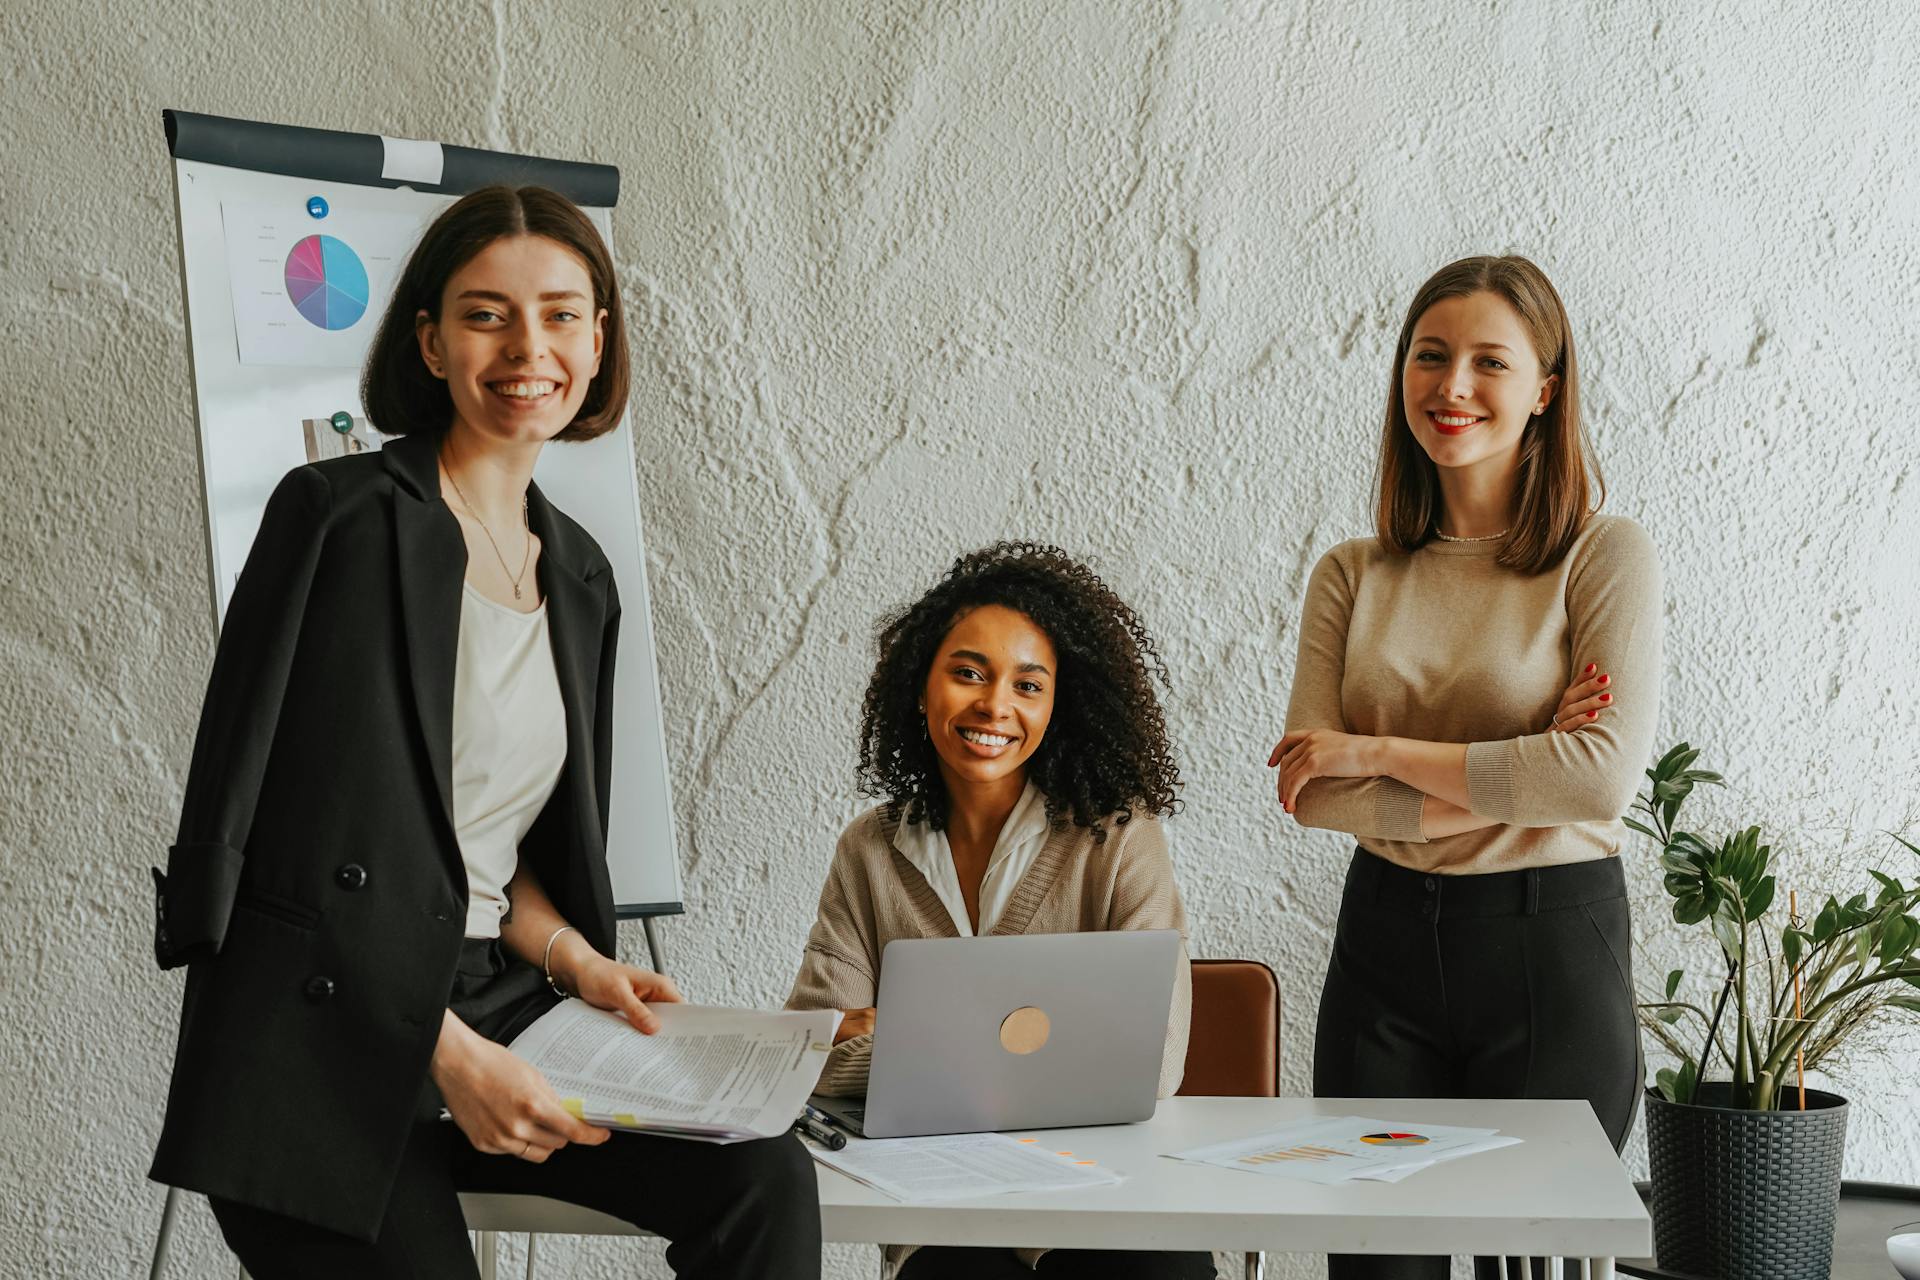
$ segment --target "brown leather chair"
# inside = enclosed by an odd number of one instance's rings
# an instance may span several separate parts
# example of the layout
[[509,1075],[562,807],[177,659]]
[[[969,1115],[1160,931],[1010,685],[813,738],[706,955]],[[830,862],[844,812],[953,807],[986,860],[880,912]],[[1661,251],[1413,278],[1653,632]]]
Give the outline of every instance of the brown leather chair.
[[[1201,959],[1191,961],[1192,999],[1188,1051],[1180,1096],[1278,1096],[1281,1059],[1280,1040],[1280,994],[1276,977],[1269,967],[1255,960]],[[1243,1258],[1245,1280],[1260,1280],[1264,1275],[1264,1255],[1249,1251]]]
[[1281,1059],[1280,1038],[1280,994],[1276,977],[1269,967],[1257,961],[1226,959],[1192,960],[1192,1010],[1185,1072],[1179,1095],[1278,1097]]

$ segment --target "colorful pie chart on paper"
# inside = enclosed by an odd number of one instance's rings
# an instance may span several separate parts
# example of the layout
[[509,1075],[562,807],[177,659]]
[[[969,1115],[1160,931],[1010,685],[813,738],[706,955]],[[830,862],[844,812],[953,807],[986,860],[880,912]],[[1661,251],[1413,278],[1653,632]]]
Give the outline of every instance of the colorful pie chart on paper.
[[1426,1136],[1408,1132],[1383,1132],[1363,1135],[1361,1141],[1370,1145],[1381,1146],[1416,1146],[1426,1144],[1429,1140]]
[[288,297],[300,314],[314,326],[328,330],[340,330],[352,327],[366,311],[369,297],[368,275],[360,258],[346,243],[332,236],[316,234],[301,239],[287,255],[284,276]]

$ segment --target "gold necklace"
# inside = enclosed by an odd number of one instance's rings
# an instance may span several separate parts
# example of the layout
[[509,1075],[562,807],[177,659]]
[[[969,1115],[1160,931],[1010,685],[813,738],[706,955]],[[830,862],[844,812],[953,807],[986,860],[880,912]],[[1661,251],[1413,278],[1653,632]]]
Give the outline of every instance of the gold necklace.
[[1443,541],[1451,543],[1474,543],[1492,541],[1506,537],[1511,530],[1503,530],[1493,534],[1470,537],[1458,537],[1445,534],[1436,527],[1434,531],[1436,537]]
[[481,527],[501,564],[503,570],[510,578],[515,600],[522,599],[522,581],[530,558],[531,540],[527,501],[524,492],[522,499],[523,528],[527,534],[520,571],[516,575],[509,567],[486,523],[478,514],[477,510],[461,489],[455,477],[442,458],[440,467],[469,513]]

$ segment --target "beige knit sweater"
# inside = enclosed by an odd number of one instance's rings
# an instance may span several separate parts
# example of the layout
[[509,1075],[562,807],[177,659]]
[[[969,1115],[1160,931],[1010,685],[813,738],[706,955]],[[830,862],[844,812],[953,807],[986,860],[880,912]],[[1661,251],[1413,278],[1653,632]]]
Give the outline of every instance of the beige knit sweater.
[[[1407,555],[1389,553],[1373,537],[1340,543],[1320,559],[1308,585],[1286,731],[1317,728],[1467,745],[1468,808],[1499,825],[1427,842],[1420,834],[1424,794],[1392,778],[1317,778],[1302,788],[1294,815],[1303,825],[1349,832],[1369,851],[1405,867],[1444,873],[1477,873],[1591,860],[1616,854],[1625,834],[1618,818],[1628,810],[1650,760],[1658,712],[1662,610],[1660,566],[1651,541],[1638,525],[1622,517],[1593,516],[1557,567],[1526,576],[1494,562],[1499,543],[1431,543]],[[1610,675],[1615,707],[1576,732],[1545,732],[1573,673],[1590,662]]]
[[[1151,817],[1136,816],[1123,826],[1108,822],[1105,841],[1097,846],[1088,830],[1070,825],[1052,832],[988,936],[1137,929],[1178,929],[1182,938],[1157,1096],[1172,1096],[1183,1077],[1191,1007],[1191,978],[1186,946],[1187,924],[1160,823]],[[787,1009],[854,1009],[875,1005],[883,949],[893,939],[957,937],[950,913],[921,873],[892,846],[897,825],[880,806],[855,819],[839,839]],[[818,1090],[835,1097],[865,1094],[874,1036],[867,1033],[833,1047]],[[917,1245],[889,1245],[884,1248],[884,1276],[894,1277]],[[1012,1251],[1031,1269],[1048,1250],[1022,1248]]]

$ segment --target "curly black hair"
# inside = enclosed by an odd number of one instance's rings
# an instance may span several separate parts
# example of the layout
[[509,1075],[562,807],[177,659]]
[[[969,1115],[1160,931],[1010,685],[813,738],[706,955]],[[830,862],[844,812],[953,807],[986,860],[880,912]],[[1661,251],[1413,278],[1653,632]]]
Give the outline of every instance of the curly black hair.
[[1027,765],[1029,778],[1046,797],[1048,820],[1057,827],[1070,822],[1092,831],[1096,844],[1105,840],[1105,818],[1124,825],[1135,811],[1164,816],[1177,811],[1180,782],[1154,680],[1170,688],[1165,665],[1139,617],[1094,572],[1056,547],[1023,542],[1002,542],[956,559],[946,576],[920,599],[884,622],[878,635],[878,661],[865,692],[859,766],[862,792],[887,799],[890,816],[945,829],[949,799],[918,704],[940,643],[962,616],[984,605],[999,605],[1021,612],[1049,636],[1058,657],[1056,699],[1048,729]]

